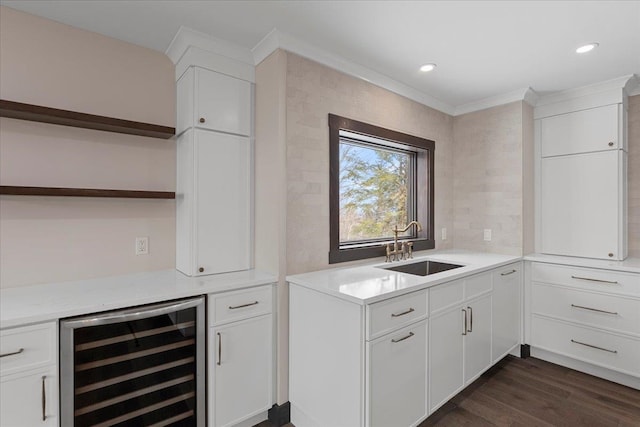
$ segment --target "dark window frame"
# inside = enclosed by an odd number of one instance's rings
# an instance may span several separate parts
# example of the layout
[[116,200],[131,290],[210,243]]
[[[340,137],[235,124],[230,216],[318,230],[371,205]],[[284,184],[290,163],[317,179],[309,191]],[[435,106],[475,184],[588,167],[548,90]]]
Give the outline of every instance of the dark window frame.
[[[330,243],[329,260],[330,264],[376,257],[385,255],[385,249],[380,239],[373,240],[368,244],[346,247],[341,247],[340,240],[340,203],[339,199],[340,193],[339,183],[340,171],[340,130],[346,131],[383,140],[406,147],[408,151],[414,151],[418,153],[418,172],[414,178],[416,182],[414,186],[416,197],[415,201],[417,220],[423,225],[423,231],[416,236],[404,237],[398,240],[412,240],[414,251],[435,248],[434,221],[434,177],[435,141],[399,132],[339,116],[329,113],[328,120],[330,131],[329,139],[330,157],[330,211],[329,215],[330,225]],[[422,185],[417,184],[422,181]]]

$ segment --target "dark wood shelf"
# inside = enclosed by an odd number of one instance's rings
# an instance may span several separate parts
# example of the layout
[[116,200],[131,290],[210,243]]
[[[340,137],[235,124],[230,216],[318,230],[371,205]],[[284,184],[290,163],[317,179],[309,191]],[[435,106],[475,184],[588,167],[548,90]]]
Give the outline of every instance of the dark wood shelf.
[[124,190],[106,189],[61,188],[55,187],[40,187],[18,186],[0,186],[0,195],[42,196],[91,197],[124,198],[161,199],[175,199],[175,192],[155,191]]
[[175,128],[158,125],[89,114],[16,102],[5,100],[0,100],[0,117],[4,117],[69,126],[90,129],[157,138],[168,139],[175,135]]

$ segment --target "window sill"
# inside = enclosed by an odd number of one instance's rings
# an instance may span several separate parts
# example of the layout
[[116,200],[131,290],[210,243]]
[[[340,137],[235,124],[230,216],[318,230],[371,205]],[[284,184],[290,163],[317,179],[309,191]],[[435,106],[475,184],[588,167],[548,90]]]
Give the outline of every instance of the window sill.
[[[329,264],[333,264],[350,261],[379,257],[387,255],[385,249],[386,243],[377,242],[369,245],[335,249],[329,250]],[[435,248],[435,239],[419,238],[417,239],[411,239],[399,240],[399,242],[404,241],[409,241],[413,242],[413,251],[425,250]]]

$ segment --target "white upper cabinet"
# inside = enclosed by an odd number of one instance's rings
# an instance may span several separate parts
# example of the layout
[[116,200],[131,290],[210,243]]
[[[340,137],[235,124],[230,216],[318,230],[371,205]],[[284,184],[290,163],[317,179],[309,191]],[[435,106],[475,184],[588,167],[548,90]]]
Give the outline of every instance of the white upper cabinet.
[[177,229],[176,264],[177,269],[190,276],[243,270],[250,269],[251,234],[250,138],[196,129],[187,131],[179,137],[177,150],[178,168],[176,225]]
[[252,91],[250,82],[198,67],[189,67],[178,82],[178,105],[177,134],[181,133],[190,127],[195,127],[233,134],[250,136],[252,126]]
[[541,120],[541,149],[542,157],[546,157],[618,149],[624,149],[624,140],[619,124],[622,108],[622,104],[614,104],[548,117]]
[[623,207],[620,202],[623,198],[620,172],[623,168],[626,154],[620,150],[546,158],[541,160],[541,252],[549,254],[607,259],[621,259],[625,258],[624,236],[620,231],[623,219],[622,212]]

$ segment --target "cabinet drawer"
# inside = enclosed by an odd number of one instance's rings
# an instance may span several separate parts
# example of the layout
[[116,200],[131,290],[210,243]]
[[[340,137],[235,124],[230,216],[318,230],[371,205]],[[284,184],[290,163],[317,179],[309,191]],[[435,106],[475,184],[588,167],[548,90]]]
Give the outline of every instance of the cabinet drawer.
[[429,289],[430,296],[429,294],[430,314],[440,310],[462,302],[464,299],[464,282],[460,280],[452,282],[435,286]]
[[208,317],[210,326],[217,325],[270,313],[272,312],[272,295],[273,289],[271,285],[255,288],[209,295],[209,308]]
[[0,331],[0,355],[0,375],[4,375],[19,371],[40,367],[55,363],[57,359],[57,348],[56,344],[57,340],[56,322],[41,324],[24,327],[8,329]]
[[552,284],[563,285],[588,290],[636,296],[640,296],[640,274],[628,273],[606,270],[539,263],[532,263],[532,281]]
[[600,366],[636,376],[640,375],[640,340],[622,336],[615,334],[544,318],[534,315],[532,323],[532,345],[540,348]]
[[367,306],[366,310],[367,322],[367,335],[368,339],[372,339],[415,321],[426,317],[428,313],[428,295],[427,290],[423,290],[394,298]]
[[532,312],[560,318],[596,327],[614,330],[624,333],[640,334],[640,300],[622,297],[606,295],[534,283],[532,287]]

